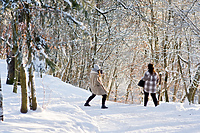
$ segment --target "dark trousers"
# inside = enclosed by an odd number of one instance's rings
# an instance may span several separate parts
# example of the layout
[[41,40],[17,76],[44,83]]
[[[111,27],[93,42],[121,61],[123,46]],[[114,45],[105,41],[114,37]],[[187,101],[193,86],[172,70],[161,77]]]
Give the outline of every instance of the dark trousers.
[[[148,93],[144,91],[144,106],[147,106],[148,99],[149,93]],[[151,96],[153,100],[155,106],[157,106],[157,102],[156,93],[151,93]]]
[[[86,103],[90,104],[89,103],[96,95],[97,94],[92,94],[88,99],[86,102]],[[105,105],[105,103],[107,95],[105,94],[106,95],[102,95],[102,105]]]

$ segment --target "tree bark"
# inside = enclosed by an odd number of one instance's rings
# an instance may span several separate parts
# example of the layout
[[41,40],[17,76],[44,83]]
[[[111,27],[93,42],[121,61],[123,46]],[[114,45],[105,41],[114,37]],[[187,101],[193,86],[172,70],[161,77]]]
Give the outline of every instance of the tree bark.
[[125,102],[127,103],[129,96],[129,95],[131,88],[132,80],[130,80],[130,82],[128,86],[126,91],[126,95]]
[[117,67],[115,66],[113,74],[111,83],[108,94],[107,99],[108,100],[109,100],[110,94],[115,80],[115,76],[117,69]]
[[[115,80],[115,93],[114,102],[117,102],[118,90],[119,85]],[[116,77],[117,79],[117,74]]]
[[14,81],[13,92],[16,93],[17,93],[18,77],[18,67],[17,58],[15,58],[15,66],[14,64],[15,68]]
[[191,102],[194,103],[194,97],[197,89],[199,85],[200,75],[200,65],[199,65],[194,77],[193,78],[191,84],[189,86],[189,93],[188,100],[191,104]]
[[21,86],[21,111],[20,109],[21,113],[27,113],[28,112],[27,105],[27,91],[26,80],[26,76],[25,69],[23,65],[24,64],[21,64],[20,69],[20,76],[21,80],[20,78]]
[[161,85],[162,81],[162,74],[159,74],[159,84],[158,97],[158,104],[159,106],[159,101],[162,101],[162,89]]
[[198,104],[200,104],[200,90],[198,93]]
[[17,55],[18,43],[18,36],[17,38],[18,34],[17,23],[14,17],[12,12],[11,12],[13,20],[12,22],[12,26],[13,40],[13,47],[12,51],[15,58],[14,61],[14,72],[15,70],[14,75],[14,79],[13,92],[16,93],[17,93],[18,78],[18,62],[17,57],[18,53]]
[[27,29],[27,41],[26,41],[28,48],[29,53],[28,54],[28,64],[31,66],[28,68],[29,76],[29,82],[28,80],[30,91],[31,89],[31,95],[29,99],[30,101],[30,109],[35,110],[37,109],[37,104],[35,91],[34,76],[33,64],[32,61],[33,63],[32,54],[33,52],[31,44],[31,37],[30,33],[31,25],[30,27],[31,16],[29,12],[29,4],[25,4],[26,9],[26,13]]
[[167,83],[168,77],[168,72],[166,71],[167,65],[167,52],[166,54],[167,50],[167,44],[166,44],[168,39],[167,35],[165,39],[163,42],[164,47],[164,51],[162,52],[164,52],[163,57],[164,55],[164,63],[165,77],[164,83],[165,95],[165,101],[168,102],[169,102],[168,91]]
[[28,84],[29,82],[29,87],[31,91],[31,95],[29,99],[30,99],[30,109],[32,110],[36,110],[37,108],[37,103],[36,96],[35,91],[36,93],[35,89],[34,78],[33,66],[31,64],[31,67],[29,69],[29,80]]
[[1,86],[1,74],[0,76],[0,120],[3,121],[3,98]]
[[[183,75],[183,72],[180,59],[180,55],[178,55],[178,62],[179,68],[181,75],[182,80],[183,80],[185,92],[186,94],[182,100],[182,103],[184,101],[187,96],[188,100],[190,99],[189,96],[189,95],[187,91],[187,87],[186,82]],[[189,100],[189,102],[190,102],[190,101]]]
[[7,66],[8,72],[7,77],[6,84],[13,85],[14,81],[15,69],[15,60],[13,52],[11,51],[12,52],[8,53],[6,61],[7,61]]

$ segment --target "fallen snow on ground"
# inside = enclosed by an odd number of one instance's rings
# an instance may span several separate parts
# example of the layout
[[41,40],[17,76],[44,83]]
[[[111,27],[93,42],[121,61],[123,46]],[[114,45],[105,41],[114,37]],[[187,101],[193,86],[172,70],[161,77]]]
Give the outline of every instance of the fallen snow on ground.
[[43,78],[35,77],[36,83],[36,88],[38,108],[35,112],[30,110],[25,114],[20,113],[21,99],[21,93],[20,86],[18,86],[18,93],[16,94],[12,92],[13,86],[9,85],[6,85],[6,60],[0,60],[0,69],[2,82],[3,96],[4,121],[0,122],[0,132],[3,133],[46,133],[44,132],[53,133],[152,133],[165,133],[163,132],[172,133],[200,133],[200,105],[188,105],[188,103],[161,103],[158,107],[154,107],[152,101],[149,101],[148,106],[144,107],[143,105],[127,104],[118,103],[107,101],[106,105],[110,108],[106,109],[101,109],[101,97],[99,96],[95,97],[91,103],[91,107],[84,107],[83,105],[86,100],[91,94],[89,91],[79,88],[63,82],[59,79],[49,75],[43,75]]

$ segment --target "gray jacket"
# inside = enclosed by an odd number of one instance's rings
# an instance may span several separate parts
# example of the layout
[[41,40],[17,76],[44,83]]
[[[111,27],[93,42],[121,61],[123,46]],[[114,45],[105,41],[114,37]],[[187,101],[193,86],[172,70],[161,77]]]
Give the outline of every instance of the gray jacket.
[[90,87],[93,94],[99,95],[103,95],[107,94],[107,92],[104,87],[100,80],[98,73],[98,71],[94,68],[93,68],[90,74]]

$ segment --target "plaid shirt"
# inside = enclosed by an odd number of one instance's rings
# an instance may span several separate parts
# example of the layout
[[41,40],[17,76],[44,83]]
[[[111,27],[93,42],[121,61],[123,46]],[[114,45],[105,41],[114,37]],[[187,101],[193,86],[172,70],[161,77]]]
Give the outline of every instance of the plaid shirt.
[[144,90],[145,92],[150,93],[156,93],[157,89],[157,85],[158,81],[159,77],[158,79],[158,74],[156,73],[155,72],[152,76],[148,71],[146,72],[145,73],[143,79],[145,81]]

